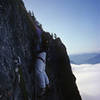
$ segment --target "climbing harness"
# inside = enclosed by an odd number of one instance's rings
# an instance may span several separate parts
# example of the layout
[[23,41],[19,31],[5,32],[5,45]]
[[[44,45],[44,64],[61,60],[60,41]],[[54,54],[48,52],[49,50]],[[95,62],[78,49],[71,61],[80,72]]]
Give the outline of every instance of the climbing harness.
[[38,57],[36,58],[42,60],[42,61],[45,65],[46,62],[42,57]]

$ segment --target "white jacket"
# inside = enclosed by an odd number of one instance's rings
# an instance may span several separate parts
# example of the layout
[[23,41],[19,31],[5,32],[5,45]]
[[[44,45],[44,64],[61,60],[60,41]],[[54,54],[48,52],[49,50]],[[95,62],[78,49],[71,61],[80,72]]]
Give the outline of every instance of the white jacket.
[[46,52],[42,52],[38,54],[36,62],[36,71],[40,71],[41,72],[45,71],[46,61]]

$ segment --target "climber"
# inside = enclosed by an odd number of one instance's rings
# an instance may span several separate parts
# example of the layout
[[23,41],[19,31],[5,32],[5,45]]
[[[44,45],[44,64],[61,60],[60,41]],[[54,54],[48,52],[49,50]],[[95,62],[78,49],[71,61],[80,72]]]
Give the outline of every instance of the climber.
[[44,36],[45,33],[42,33],[42,39],[41,48],[40,46],[41,50],[38,52],[37,56],[35,69],[36,75],[35,73],[36,77],[40,90],[39,96],[43,96],[46,92],[49,87],[50,87],[49,84],[49,80],[47,75],[45,71],[46,61],[46,56],[48,48],[49,41],[48,43],[48,41]]

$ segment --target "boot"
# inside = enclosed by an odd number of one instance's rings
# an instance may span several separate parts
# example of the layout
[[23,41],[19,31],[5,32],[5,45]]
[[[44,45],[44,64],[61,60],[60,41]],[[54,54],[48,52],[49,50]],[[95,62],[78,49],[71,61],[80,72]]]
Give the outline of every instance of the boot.
[[41,88],[40,91],[39,97],[40,97],[44,96],[46,92],[46,88]]
[[47,84],[46,87],[46,93],[50,92],[51,88],[50,89],[50,84]]

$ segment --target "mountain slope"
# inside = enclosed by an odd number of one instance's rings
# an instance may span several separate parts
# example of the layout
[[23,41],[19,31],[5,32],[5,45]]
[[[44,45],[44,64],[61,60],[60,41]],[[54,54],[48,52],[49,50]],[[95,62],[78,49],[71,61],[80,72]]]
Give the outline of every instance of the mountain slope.
[[[99,53],[85,53],[87,54],[82,54],[70,55],[70,60],[74,62],[71,63],[75,62],[73,63],[80,64],[84,64],[88,63],[92,64],[92,62],[93,61],[94,63],[96,59],[95,57],[99,55],[100,55]],[[90,60],[93,58],[95,58],[94,61],[92,60],[92,61],[89,61],[90,58]],[[100,57],[97,58],[98,60],[99,58]],[[98,61],[99,62],[100,64],[100,61]]]
[[46,38],[50,39],[50,44],[48,53],[47,54],[47,65],[46,69],[50,80],[51,90],[50,94],[45,96],[42,98],[37,98],[37,91],[38,87],[35,81],[36,79],[35,80],[34,70],[36,57],[37,47],[36,49],[38,39],[37,37],[37,33],[34,25],[34,21],[33,19],[27,12],[22,1],[20,0],[1,0],[0,3],[0,100],[68,100],[81,100],[81,98],[76,84],[76,80],[72,72],[68,56],[65,47],[59,38],[58,38],[54,40],[50,34],[49,33],[45,33]]
[[95,64],[100,63],[100,54],[96,55],[96,56],[91,58],[86,61],[86,63],[93,64]]

